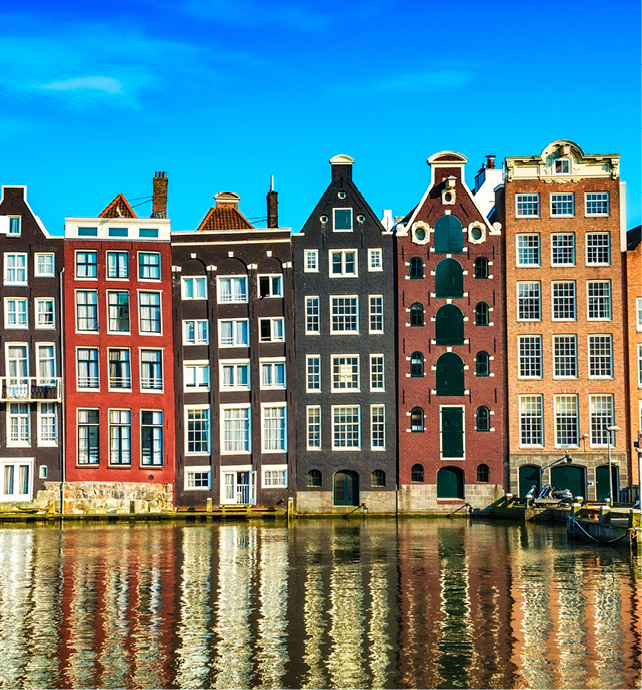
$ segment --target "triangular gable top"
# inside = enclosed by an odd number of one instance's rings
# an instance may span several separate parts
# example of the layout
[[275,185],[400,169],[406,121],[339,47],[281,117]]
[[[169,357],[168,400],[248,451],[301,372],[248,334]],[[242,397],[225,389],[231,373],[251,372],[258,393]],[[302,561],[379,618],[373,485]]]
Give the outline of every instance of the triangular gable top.
[[99,217],[104,218],[130,218],[135,219],[137,216],[126,199],[122,194],[118,194],[116,198],[99,214]]
[[253,229],[254,227],[236,208],[229,206],[212,207],[206,215],[197,230],[197,232],[240,230]]

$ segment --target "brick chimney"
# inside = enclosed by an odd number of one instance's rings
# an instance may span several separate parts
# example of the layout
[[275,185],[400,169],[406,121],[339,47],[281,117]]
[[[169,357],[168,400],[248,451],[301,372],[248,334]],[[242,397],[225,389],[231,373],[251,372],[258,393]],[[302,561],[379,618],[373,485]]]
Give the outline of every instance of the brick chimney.
[[168,180],[166,172],[155,172],[153,180],[152,218],[167,218],[167,200]]
[[278,228],[278,194],[274,189],[274,179],[272,175],[271,180],[270,190],[267,195],[267,228]]
[[238,209],[240,199],[239,195],[233,192],[229,191],[224,191],[218,193],[214,196],[216,208],[233,208]]
[[330,163],[332,167],[332,182],[337,183],[342,185],[345,182],[350,182],[352,179],[352,166],[354,162],[353,158],[344,154],[340,154],[330,159]]

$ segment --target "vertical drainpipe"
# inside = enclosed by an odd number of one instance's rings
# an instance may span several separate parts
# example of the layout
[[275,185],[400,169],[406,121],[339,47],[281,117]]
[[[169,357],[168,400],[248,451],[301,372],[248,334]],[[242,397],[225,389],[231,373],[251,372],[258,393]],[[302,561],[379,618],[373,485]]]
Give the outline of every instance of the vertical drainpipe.
[[65,387],[64,374],[65,370],[64,347],[64,322],[63,317],[64,313],[63,284],[63,276],[65,269],[64,266],[61,271],[59,279],[60,293],[59,301],[60,305],[59,311],[60,337],[61,383],[61,422],[60,426],[61,460],[61,477],[60,500],[60,514],[64,515],[64,499],[66,468],[65,417]]

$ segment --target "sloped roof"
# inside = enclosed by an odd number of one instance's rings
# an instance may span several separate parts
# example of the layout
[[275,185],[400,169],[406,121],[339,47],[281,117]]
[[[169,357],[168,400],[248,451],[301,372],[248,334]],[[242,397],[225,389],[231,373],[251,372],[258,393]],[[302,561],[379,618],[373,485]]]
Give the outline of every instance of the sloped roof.
[[212,207],[206,215],[199,227],[196,230],[200,232],[228,230],[238,230],[253,229],[253,225],[235,208],[230,206]]
[[119,194],[102,212],[98,217],[105,218],[137,218],[135,213],[123,195]]
[[637,248],[641,241],[641,232],[642,226],[637,226],[627,232],[627,251],[631,251]]

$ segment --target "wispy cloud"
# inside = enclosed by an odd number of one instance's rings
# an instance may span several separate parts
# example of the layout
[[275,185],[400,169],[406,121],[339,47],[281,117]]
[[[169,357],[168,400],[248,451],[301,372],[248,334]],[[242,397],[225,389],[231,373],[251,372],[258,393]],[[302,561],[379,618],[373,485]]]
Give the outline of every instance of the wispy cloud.
[[60,81],[54,81],[47,84],[41,84],[39,88],[57,91],[65,91],[92,90],[104,92],[110,94],[124,94],[122,81],[111,77],[90,76],[86,77],[72,78]]
[[356,83],[345,83],[336,86],[334,90],[341,93],[362,94],[391,94],[407,95],[429,91],[444,91],[460,87],[472,81],[476,74],[471,68],[438,68],[419,72],[401,73],[373,80]]

